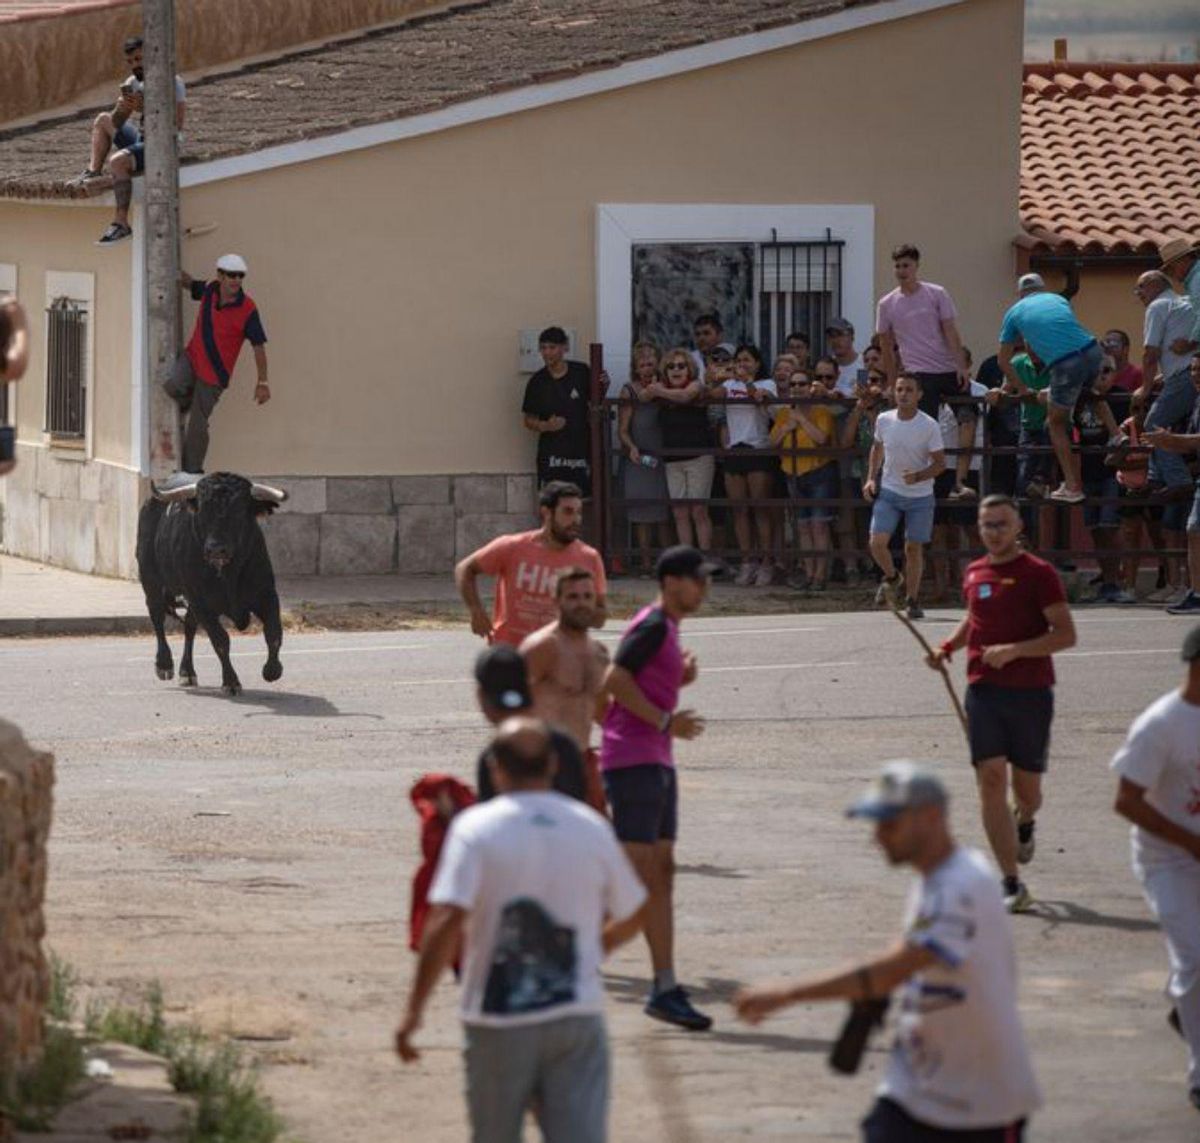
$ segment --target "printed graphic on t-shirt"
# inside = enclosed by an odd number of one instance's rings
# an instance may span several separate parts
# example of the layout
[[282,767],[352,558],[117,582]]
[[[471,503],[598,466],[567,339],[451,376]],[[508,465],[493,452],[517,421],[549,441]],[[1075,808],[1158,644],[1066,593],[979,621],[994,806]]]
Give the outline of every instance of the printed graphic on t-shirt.
[[576,1000],[577,961],[574,930],[557,924],[541,904],[529,898],[518,898],[506,905],[501,914],[483,997],[482,1012],[495,1015],[509,1015],[538,1011]]

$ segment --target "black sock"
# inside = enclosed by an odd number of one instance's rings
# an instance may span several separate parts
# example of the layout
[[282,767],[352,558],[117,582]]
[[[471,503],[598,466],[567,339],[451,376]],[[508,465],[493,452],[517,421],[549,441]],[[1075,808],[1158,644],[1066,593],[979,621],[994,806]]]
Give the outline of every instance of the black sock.
[[1018,892],[1020,884],[1018,876],[1005,876],[1003,879],[1003,890],[1005,895],[1013,895]]
[[1034,820],[1026,822],[1018,822],[1017,829],[1018,838],[1020,842],[1025,843],[1032,839],[1034,828]]

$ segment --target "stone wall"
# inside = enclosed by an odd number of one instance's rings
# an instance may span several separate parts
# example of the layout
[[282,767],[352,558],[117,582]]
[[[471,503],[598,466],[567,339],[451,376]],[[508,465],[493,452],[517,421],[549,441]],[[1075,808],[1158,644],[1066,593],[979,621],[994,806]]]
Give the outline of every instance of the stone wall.
[[[141,5],[137,0],[110,0],[75,11],[59,10],[0,22],[0,123],[66,105],[97,86],[117,83],[122,76],[121,43],[142,30]],[[437,0],[245,0],[179,0],[176,7],[178,71],[189,72],[340,35],[375,24],[394,21],[438,5]]]
[[79,459],[64,451],[17,443],[17,467],[0,485],[0,551],[87,573],[124,578],[136,577],[135,544],[138,507],[148,492],[148,484],[134,471],[100,461]]
[[260,477],[263,481],[288,490],[290,498],[283,508],[263,523],[276,575],[331,575],[444,573],[465,555],[497,535],[536,526],[535,484],[533,474],[470,474],[458,475],[339,477]]
[[[0,1083],[36,1061],[42,1042],[42,1023],[49,990],[49,972],[42,945],[45,932],[44,907],[47,872],[47,845],[51,823],[54,762],[52,755],[30,749],[17,727],[0,719]],[[0,1115],[0,1139],[4,1138],[5,1128]]]

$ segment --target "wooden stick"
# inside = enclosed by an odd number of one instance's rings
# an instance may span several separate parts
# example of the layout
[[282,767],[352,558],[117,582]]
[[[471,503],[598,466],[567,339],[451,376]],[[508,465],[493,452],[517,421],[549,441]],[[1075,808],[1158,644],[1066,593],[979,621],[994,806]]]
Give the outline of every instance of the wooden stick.
[[[969,732],[966,716],[949,675],[944,661],[939,661],[937,668],[947,690],[965,736],[969,740]],[[890,609],[893,614],[910,632],[918,642],[927,655],[933,655],[933,649],[925,638],[915,625],[902,611],[896,604],[890,604]]]

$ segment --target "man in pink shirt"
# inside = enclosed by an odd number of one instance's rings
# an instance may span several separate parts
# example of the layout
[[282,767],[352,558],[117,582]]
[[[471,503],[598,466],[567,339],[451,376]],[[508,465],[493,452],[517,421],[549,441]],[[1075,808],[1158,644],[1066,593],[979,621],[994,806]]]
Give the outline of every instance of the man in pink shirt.
[[[943,398],[968,395],[970,374],[957,324],[957,310],[944,287],[919,279],[920,252],[913,244],[903,244],[893,250],[892,257],[897,287],[878,301],[876,325],[889,384],[893,385],[902,368],[916,376],[921,386],[919,409],[937,421]],[[974,405],[963,403],[952,406],[959,426],[957,443],[960,450],[972,448],[976,415]],[[956,499],[975,495],[964,483],[969,465],[969,453],[957,457],[955,487],[949,497]]]

